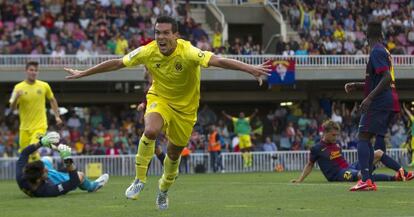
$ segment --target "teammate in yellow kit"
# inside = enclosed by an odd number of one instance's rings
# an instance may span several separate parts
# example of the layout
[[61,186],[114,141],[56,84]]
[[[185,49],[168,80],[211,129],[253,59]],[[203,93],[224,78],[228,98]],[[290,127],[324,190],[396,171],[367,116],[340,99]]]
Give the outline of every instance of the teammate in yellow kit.
[[224,68],[244,71],[256,77],[260,84],[262,83],[261,75],[268,75],[269,69],[269,62],[256,66],[247,64],[234,60],[216,56],[210,52],[201,50],[192,46],[190,42],[178,38],[178,30],[177,23],[172,17],[162,16],[157,19],[155,26],[155,41],[136,49],[120,59],[109,60],[83,71],[65,68],[70,75],[65,78],[74,79],[100,73],[143,64],[152,75],[153,83],[147,95],[147,105],[145,117],[145,129],[140,141],[136,158],[136,175],[135,180],[125,192],[126,198],[137,199],[146,182],[146,173],[148,165],[154,154],[155,140],[161,130],[165,132],[169,141],[167,148],[167,155],[164,161],[164,171],[159,183],[159,190],[156,201],[157,206],[161,210],[168,208],[168,202],[167,191],[177,178],[181,152],[186,146],[196,121],[200,95],[200,66],[205,67],[214,66]]
[[[26,64],[26,79],[23,81],[15,85],[9,102],[12,109],[18,109],[20,122],[19,131],[19,153],[30,144],[37,144],[39,136],[45,134],[48,126],[47,121],[45,104],[47,99],[50,103],[50,105],[55,115],[56,124],[61,126],[62,122],[59,114],[57,102],[51,89],[48,83],[37,79],[38,73],[38,63],[31,61]],[[32,154],[30,160],[40,160],[40,155],[36,152],[35,154]]]

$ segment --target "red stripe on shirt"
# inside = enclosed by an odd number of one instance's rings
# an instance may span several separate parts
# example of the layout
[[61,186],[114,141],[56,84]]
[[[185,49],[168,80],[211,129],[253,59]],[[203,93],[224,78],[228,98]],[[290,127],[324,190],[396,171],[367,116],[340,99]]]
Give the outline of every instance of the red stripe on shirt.
[[381,66],[383,67],[379,67],[375,69],[375,73],[378,74],[382,73],[389,70],[389,66]]

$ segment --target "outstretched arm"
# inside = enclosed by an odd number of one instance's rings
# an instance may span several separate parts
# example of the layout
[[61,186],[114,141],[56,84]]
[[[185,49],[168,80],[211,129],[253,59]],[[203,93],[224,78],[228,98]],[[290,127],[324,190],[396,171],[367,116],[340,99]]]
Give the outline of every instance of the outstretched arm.
[[257,115],[258,111],[257,107],[254,112],[249,116],[250,121],[251,120]]
[[232,120],[233,117],[229,115],[224,111],[222,111],[222,114],[227,118],[231,120]]
[[303,182],[306,177],[311,173],[314,165],[314,162],[309,161],[308,163],[303,170],[302,174],[301,175],[298,179],[291,180],[292,183],[299,183]]
[[350,83],[346,83],[344,87],[347,94],[348,93],[349,93],[355,90],[363,89],[363,88],[365,84],[365,82],[348,82]]
[[237,70],[246,72],[252,75],[258,80],[260,86],[263,82],[261,76],[265,75],[269,77],[269,73],[271,66],[270,64],[271,60],[269,60],[264,63],[260,65],[253,65],[247,64],[237,60],[221,57],[214,55],[212,55],[209,61],[208,65],[222,68],[227,69]]
[[120,59],[114,59],[105,61],[86,70],[77,70],[69,68],[64,68],[64,70],[68,72],[70,75],[65,77],[67,78],[65,79],[75,79],[99,73],[118,70],[125,67],[125,66],[121,57]]

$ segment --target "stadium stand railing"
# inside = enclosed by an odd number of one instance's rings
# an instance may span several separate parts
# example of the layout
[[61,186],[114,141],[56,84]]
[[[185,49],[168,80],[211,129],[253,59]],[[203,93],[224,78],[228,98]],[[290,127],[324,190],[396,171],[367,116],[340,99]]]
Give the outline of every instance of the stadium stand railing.
[[[277,55],[223,55],[223,56],[239,60],[251,64],[260,64],[270,59],[275,60],[283,60],[294,59],[296,63],[296,66],[303,67],[366,67],[369,55],[323,55],[301,56],[295,56],[289,57]],[[112,55],[101,55],[88,57],[81,61],[77,55],[67,55],[63,57],[53,57],[49,55],[40,55],[36,56],[30,55],[0,55],[0,67],[16,68],[23,67],[27,62],[32,60],[37,61],[43,66],[91,66],[109,59],[120,58],[120,56]],[[414,63],[414,56],[408,55],[394,55],[393,58],[394,66],[412,67]]]
[[[309,151],[280,151],[276,152],[252,152],[253,156],[253,166],[248,168],[244,168],[240,152],[234,153],[222,153],[219,158],[221,162],[223,171],[227,173],[254,172],[271,172],[279,169],[285,171],[301,171],[309,160]],[[80,171],[85,171],[86,166],[90,163],[101,163],[103,172],[108,173],[114,176],[135,176],[135,155],[120,155],[118,156],[74,156],[74,161]],[[213,173],[210,156],[208,153],[193,153],[188,157],[187,165],[182,165],[181,172],[191,174],[204,171],[208,173]],[[7,180],[15,178],[16,162],[18,158],[0,158],[0,180]],[[388,149],[387,154],[403,165],[408,165],[408,154],[406,149]],[[158,160],[154,159],[150,165],[148,175],[158,175],[162,174],[162,166]],[[356,150],[344,150],[343,153],[348,162],[352,163],[357,160],[357,154]],[[56,167],[59,160],[57,157],[54,161]],[[185,172],[185,166],[188,168]]]

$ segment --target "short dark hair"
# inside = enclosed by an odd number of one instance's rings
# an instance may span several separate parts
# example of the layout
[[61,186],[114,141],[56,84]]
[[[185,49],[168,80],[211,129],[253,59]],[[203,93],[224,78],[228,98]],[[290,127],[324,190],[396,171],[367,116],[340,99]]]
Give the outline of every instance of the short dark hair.
[[33,184],[35,184],[38,179],[42,177],[44,168],[44,164],[42,161],[38,160],[27,164],[24,168],[23,170],[24,178],[29,182]]
[[367,39],[374,40],[378,40],[383,38],[382,31],[382,26],[380,22],[376,21],[372,21],[368,23],[367,32]]
[[172,32],[175,33],[178,31],[178,24],[176,20],[172,17],[168,16],[161,16],[157,18],[156,23],[164,23],[171,24],[172,26]]
[[36,61],[30,61],[26,63],[26,68],[25,66],[26,70],[31,66],[38,67],[39,63]]

